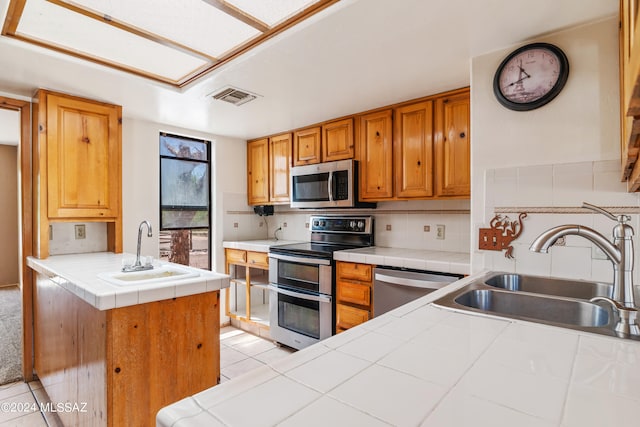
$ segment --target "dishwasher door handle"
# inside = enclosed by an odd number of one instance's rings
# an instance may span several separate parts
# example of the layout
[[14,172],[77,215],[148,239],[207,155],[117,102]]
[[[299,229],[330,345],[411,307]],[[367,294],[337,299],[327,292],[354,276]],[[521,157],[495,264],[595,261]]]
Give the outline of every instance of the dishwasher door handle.
[[433,281],[419,280],[387,275],[379,273],[375,273],[375,280],[377,281],[395,285],[418,288],[429,289],[438,289],[442,288],[447,285],[453,282],[451,281],[442,282],[438,281]]

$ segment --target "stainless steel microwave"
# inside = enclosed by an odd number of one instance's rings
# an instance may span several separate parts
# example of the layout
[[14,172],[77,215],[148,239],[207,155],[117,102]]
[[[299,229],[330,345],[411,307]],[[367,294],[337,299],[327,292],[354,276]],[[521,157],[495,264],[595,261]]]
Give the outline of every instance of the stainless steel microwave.
[[291,167],[291,208],[331,208],[376,207],[375,203],[358,202],[358,162],[353,160],[336,161],[295,167]]

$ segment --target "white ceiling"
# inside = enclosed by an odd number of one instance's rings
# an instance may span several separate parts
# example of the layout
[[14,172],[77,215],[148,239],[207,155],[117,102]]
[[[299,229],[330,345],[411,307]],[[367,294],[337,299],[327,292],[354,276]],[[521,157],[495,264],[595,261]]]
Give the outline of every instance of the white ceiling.
[[[181,90],[3,37],[0,42],[0,92],[30,97],[38,87],[51,89],[123,105],[124,116],[221,135],[247,139],[312,124],[320,121],[434,93],[469,85],[470,61],[472,57],[532,40],[546,33],[616,15],[619,2],[611,0],[342,0],[336,4]],[[228,84],[262,95],[256,100],[238,107],[205,96]],[[0,0],[0,10],[3,22],[8,0]]]

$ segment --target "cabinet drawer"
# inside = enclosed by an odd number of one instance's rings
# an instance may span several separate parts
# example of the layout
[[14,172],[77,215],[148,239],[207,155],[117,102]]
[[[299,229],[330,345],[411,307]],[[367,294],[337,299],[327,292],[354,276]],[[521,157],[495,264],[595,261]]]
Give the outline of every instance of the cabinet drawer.
[[226,259],[227,263],[239,263],[243,264],[246,263],[247,259],[247,252],[243,250],[233,249],[226,249]]
[[344,305],[340,304],[336,304],[336,329],[348,329],[355,326],[365,322],[370,319],[370,312],[366,310],[359,309]]
[[268,268],[269,265],[268,260],[268,253],[260,252],[247,252],[247,263],[251,266],[261,267]]
[[360,283],[341,280],[337,280],[337,300],[340,302],[344,302],[366,306],[370,306],[371,300],[371,288],[369,285]]
[[340,279],[347,279],[358,280],[366,282],[372,282],[372,265],[368,264],[362,264],[346,262],[337,262],[337,273],[336,277]]

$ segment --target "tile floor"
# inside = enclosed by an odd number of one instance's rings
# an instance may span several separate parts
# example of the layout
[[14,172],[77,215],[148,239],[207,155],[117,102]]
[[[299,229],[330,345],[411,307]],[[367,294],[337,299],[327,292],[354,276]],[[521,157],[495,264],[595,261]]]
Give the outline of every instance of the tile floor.
[[221,352],[220,356],[221,374],[221,383],[234,378],[250,370],[273,362],[292,353],[295,350],[285,347],[279,347],[271,341],[230,326],[221,329]]
[[[270,341],[233,327],[229,326],[221,328],[221,382],[225,382],[261,365],[269,364],[295,351],[286,347],[280,347]],[[56,413],[36,411],[40,403],[49,401],[39,381],[34,381],[29,383],[17,382],[0,386],[0,427],[55,427],[62,426]]]

